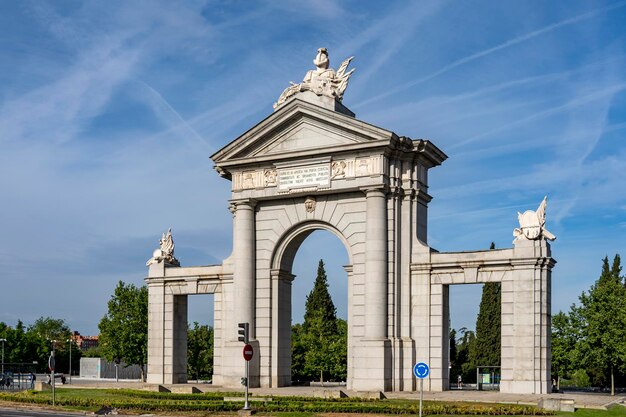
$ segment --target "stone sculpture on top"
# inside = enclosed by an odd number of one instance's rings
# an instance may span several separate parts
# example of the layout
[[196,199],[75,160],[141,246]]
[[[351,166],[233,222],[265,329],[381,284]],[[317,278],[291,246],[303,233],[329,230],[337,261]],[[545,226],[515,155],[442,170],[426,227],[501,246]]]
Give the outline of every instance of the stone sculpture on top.
[[329,68],[329,60],[328,53],[326,48],[319,48],[316,56],[313,62],[317,68],[314,70],[309,70],[300,84],[290,83],[292,85],[286,88],[273,106],[276,109],[299,92],[310,91],[319,96],[326,96],[341,101],[351,75],[355,69],[346,72],[348,66],[354,57],[351,57],[344,61],[336,72],[331,68]]
[[528,210],[523,213],[518,213],[518,218],[520,227],[514,229],[513,234],[515,238],[514,242],[521,240],[538,240],[542,238],[553,241],[557,237],[554,235],[545,228],[546,218],[547,197],[546,195],[536,211]]
[[172,236],[171,228],[169,228],[167,234],[163,233],[160,242],[160,248],[155,250],[152,257],[147,261],[146,265],[148,266],[155,263],[159,263],[163,261],[167,264],[175,266],[180,266],[180,262],[174,257],[174,247],[175,247]]

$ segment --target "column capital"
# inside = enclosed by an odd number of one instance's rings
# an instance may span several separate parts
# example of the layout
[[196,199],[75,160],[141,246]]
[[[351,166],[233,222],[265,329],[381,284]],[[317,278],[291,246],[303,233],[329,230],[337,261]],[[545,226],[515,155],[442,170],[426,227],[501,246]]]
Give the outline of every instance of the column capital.
[[365,194],[367,198],[380,196],[385,197],[389,191],[389,187],[386,185],[382,186],[362,187],[361,189]]
[[291,283],[294,280],[295,276],[289,272],[282,269],[271,269],[270,271],[270,275],[273,281],[274,280],[280,280]]
[[253,199],[248,199],[244,200],[234,200],[230,201],[229,209],[233,212],[234,212],[239,209],[253,209],[255,208],[257,204],[257,200]]

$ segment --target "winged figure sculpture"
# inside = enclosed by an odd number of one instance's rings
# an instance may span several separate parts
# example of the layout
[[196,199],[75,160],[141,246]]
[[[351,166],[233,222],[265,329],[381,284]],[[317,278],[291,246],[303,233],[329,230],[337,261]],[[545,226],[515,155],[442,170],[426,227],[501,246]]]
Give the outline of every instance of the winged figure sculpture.
[[316,56],[313,62],[317,68],[307,72],[302,82],[298,84],[291,82],[291,85],[284,90],[273,107],[276,109],[299,92],[310,91],[319,96],[326,96],[341,101],[348,84],[349,79],[355,69],[347,70],[348,66],[354,57],[350,57],[344,61],[336,72],[331,68],[329,68],[329,60],[328,53],[326,48],[319,48]]
[[161,238],[159,242],[160,244],[160,248],[155,250],[152,257],[147,261],[146,265],[148,266],[152,264],[161,262],[163,261],[167,264],[176,266],[180,266],[180,262],[174,257],[174,249],[175,245],[172,237],[171,228],[169,228],[167,234],[163,233]]
[[537,240],[543,238],[553,241],[557,237],[554,235],[545,228],[546,219],[547,197],[546,195],[536,211],[528,210],[523,213],[518,213],[518,219],[520,227],[514,229],[513,234],[515,238],[514,242],[518,240]]

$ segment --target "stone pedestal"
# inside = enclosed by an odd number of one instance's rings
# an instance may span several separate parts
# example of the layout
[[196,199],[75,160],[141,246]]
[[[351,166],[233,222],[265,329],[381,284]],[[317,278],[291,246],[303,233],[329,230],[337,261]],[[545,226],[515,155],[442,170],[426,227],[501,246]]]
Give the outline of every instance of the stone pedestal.
[[356,343],[354,347],[354,365],[351,389],[357,391],[389,391],[391,388],[392,369],[391,346],[390,340],[386,339],[379,340],[363,339]]
[[[225,342],[222,348],[222,357],[223,361],[220,373],[213,376],[213,386],[220,386],[230,388],[242,388],[241,380],[245,375],[245,361],[243,358],[243,353],[244,343],[236,341]],[[257,388],[261,386],[259,375],[260,351],[259,341],[252,340],[248,343],[253,347],[254,355],[250,362],[249,375],[251,388]]]
[[187,382],[187,305],[187,295],[178,295],[168,294],[162,282],[152,282],[148,285],[149,299],[148,338],[148,363],[147,382],[155,384],[174,384]]
[[515,243],[512,262],[512,273],[502,281],[502,370],[500,391],[507,393],[522,393],[545,394],[551,392],[550,363],[551,356],[550,345],[551,311],[551,269],[554,264],[550,251],[550,245],[544,240],[521,240]]

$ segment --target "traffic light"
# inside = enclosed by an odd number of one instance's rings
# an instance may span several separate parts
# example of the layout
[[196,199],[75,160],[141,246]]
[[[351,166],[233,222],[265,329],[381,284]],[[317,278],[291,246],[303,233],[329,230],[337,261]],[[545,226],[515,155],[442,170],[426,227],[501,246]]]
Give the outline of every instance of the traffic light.
[[247,322],[243,323],[239,323],[238,326],[239,330],[238,331],[239,336],[238,337],[238,341],[243,342],[247,344],[249,341],[249,324],[250,323]]

